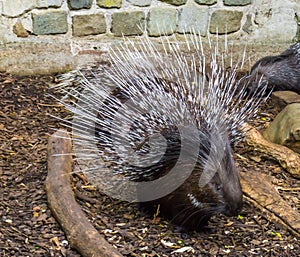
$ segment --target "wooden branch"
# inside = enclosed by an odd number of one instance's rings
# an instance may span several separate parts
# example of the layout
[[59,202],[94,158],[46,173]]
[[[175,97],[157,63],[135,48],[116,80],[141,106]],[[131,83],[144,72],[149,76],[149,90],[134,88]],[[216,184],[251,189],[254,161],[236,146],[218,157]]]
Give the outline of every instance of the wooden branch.
[[76,201],[71,186],[70,176],[72,169],[72,157],[71,153],[72,149],[70,137],[66,131],[62,130],[58,130],[48,139],[48,175],[46,181],[46,188],[49,206],[53,214],[62,227],[69,241],[71,246],[77,250],[85,257],[121,257],[122,255],[101,236],[88,220],[84,213]]
[[283,168],[287,170],[292,176],[296,178],[300,178],[300,156],[296,153],[290,149],[284,146],[275,144],[270,142],[266,141],[260,133],[254,128],[248,125],[246,129],[248,132],[246,133],[247,143],[255,148],[255,150],[277,160]]

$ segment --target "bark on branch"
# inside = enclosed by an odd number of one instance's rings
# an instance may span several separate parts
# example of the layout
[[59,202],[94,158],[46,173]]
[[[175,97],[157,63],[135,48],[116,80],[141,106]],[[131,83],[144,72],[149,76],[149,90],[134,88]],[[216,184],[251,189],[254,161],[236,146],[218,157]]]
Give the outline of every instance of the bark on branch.
[[281,197],[279,193],[270,181],[273,179],[268,175],[253,171],[248,172],[241,172],[241,182],[243,191],[246,196],[247,200],[253,205],[261,210],[268,219],[281,224],[294,234],[300,237],[300,222],[299,213],[295,210]]
[[247,131],[246,135],[248,144],[256,149],[255,150],[274,159],[278,161],[282,167],[288,171],[292,176],[296,178],[300,178],[300,156],[289,148],[266,141],[260,133],[254,128],[250,126],[247,126]]
[[72,149],[70,137],[66,131],[62,130],[58,130],[49,138],[48,145],[48,175],[46,181],[46,188],[49,206],[53,214],[62,227],[72,247],[85,257],[122,257],[122,255],[100,235],[96,229],[92,226],[76,201],[71,186],[70,176],[72,169]]
[[[272,180],[271,176],[258,172],[250,171],[241,173],[241,182],[244,194],[246,195],[249,202],[261,210],[266,215],[268,219],[281,224],[296,235],[300,237],[300,225],[299,212],[291,207],[280,195],[278,191],[270,181]],[[296,178],[300,178],[300,156],[289,148],[266,141],[256,129],[250,126],[247,126],[247,132],[246,136],[248,145],[254,147],[254,150],[259,152],[278,161],[282,167],[286,169],[290,174]]]

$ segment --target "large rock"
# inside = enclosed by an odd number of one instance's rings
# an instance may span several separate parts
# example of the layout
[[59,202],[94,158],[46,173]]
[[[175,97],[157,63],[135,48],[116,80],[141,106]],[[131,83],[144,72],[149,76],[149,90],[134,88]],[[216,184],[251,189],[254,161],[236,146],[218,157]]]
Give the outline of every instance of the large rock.
[[239,11],[231,10],[218,10],[212,13],[210,24],[210,32],[214,34],[214,33],[223,34],[230,33],[238,31],[241,27],[241,21],[243,16],[243,12]]
[[183,7],[179,10],[179,19],[177,31],[180,33],[186,33],[190,32],[194,30],[196,33],[200,33],[202,35],[206,35],[208,26],[209,16],[208,8],[206,7],[199,7],[192,5],[188,5]]
[[126,11],[122,12],[117,12],[112,14],[112,33],[116,36],[120,36],[141,35],[143,34],[144,26],[145,16],[144,12],[140,11]]
[[156,7],[151,9],[150,10],[149,15],[147,21],[147,30],[149,35],[152,36],[168,35],[174,33],[176,29],[177,12],[176,9],[167,7]]
[[246,5],[251,4],[252,0],[224,0],[224,5],[233,6],[242,6]]
[[300,103],[300,95],[295,92],[289,91],[275,91],[274,93],[273,91],[271,98],[274,105],[274,106],[278,106],[281,110],[282,109],[286,106],[293,103]]
[[37,0],[37,7],[40,8],[56,7],[60,7],[62,5],[62,1],[64,0]]
[[100,13],[99,14],[81,15],[76,15],[72,17],[73,25],[73,35],[75,36],[79,36],[94,35],[104,33],[106,32],[106,22],[104,14]]
[[252,37],[254,41],[265,42],[265,41],[272,42],[285,42],[290,41],[295,38],[297,34],[298,28],[297,20],[295,18],[296,14],[299,9],[299,0],[280,0],[274,1],[256,0],[253,6],[253,13],[255,13],[254,21],[257,28],[253,33]]
[[97,0],[97,2],[96,2],[99,7],[110,8],[121,8],[122,2],[122,0]]
[[160,0],[161,2],[165,2],[165,3],[177,6],[181,5],[186,4],[187,0]]
[[76,10],[86,8],[84,9],[88,9],[91,8],[93,1],[94,0],[68,0],[68,4],[70,9]]
[[265,139],[274,143],[286,146],[299,153],[300,153],[300,103],[295,103],[287,106],[279,113],[269,127],[264,131],[263,135]]
[[152,1],[153,0],[126,0],[129,2],[133,5],[142,7],[146,6],[150,6],[150,5]]
[[21,75],[52,74],[55,73],[63,73],[76,67],[75,59],[71,51],[70,43],[66,42],[60,42],[58,41],[54,42],[50,42],[50,40],[45,41],[41,42],[18,42],[14,43],[0,44],[0,70],[5,71],[12,74]]
[[212,5],[217,3],[217,0],[195,0],[195,2],[201,5]]
[[27,11],[34,9],[36,6],[36,5],[35,1],[29,0],[5,0],[3,1],[2,2],[2,13],[3,15],[11,17],[15,17],[19,16]]
[[66,33],[68,30],[67,16],[67,12],[62,10],[46,10],[48,11],[43,11],[38,13],[34,13],[32,14],[33,26],[33,33],[37,35],[55,34],[59,34]]

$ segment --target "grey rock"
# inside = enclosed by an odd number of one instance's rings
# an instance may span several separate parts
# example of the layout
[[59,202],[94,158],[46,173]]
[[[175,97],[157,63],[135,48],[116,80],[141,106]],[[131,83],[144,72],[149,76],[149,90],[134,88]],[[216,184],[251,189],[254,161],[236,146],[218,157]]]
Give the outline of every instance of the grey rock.
[[177,12],[175,8],[170,8],[166,7],[164,8],[160,7],[156,7],[151,9],[150,10],[149,15],[147,21],[147,30],[149,35],[152,36],[169,35],[175,32],[176,28],[177,14]]
[[274,143],[278,144],[283,145],[295,151],[296,152],[300,153],[300,103],[292,103],[294,104],[287,105],[276,117],[269,127],[264,131],[263,135],[265,139]]
[[2,7],[2,10],[0,9],[0,13],[3,15],[10,17],[15,17],[19,16],[23,14],[27,11],[34,9],[36,6],[36,2],[31,0],[4,0],[0,1],[0,8]]
[[93,1],[94,0],[68,0],[68,5],[71,10],[76,10],[86,8],[84,9],[88,9],[91,8]]
[[252,0],[224,0],[223,3],[224,1],[224,5],[233,6],[242,6],[247,5],[252,3]]
[[195,2],[201,5],[212,5],[217,3],[217,0],[195,0]]
[[186,4],[187,0],[161,0],[159,1],[164,2],[168,4],[178,6]]
[[247,14],[246,19],[246,21],[242,28],[246,33],[251,33],[254,29],[254,27],[252,21],[252,16],[251,14]]
[[243,12],[239,11],[232,10],[218,10],[212,13],[210,24],[210,32],[214,34],[215,33],[223,34],[230,33],[238,31],[241,27],[241,20],[243,16]]
[[129,2],[133,5],[136,6],[144,7],[146,6],[150,6],[152,1],[153,0],[126,0]]
[[123,12],[117,12],[112,14],[112,33],[116,36],[120,36],[125,35],[123,36],[138,35],[142,35],[145,28],[145,16],[144,12],[140,11],[127,11]]
[[34,13],[32,14],[33,26],[33,33],[37,35],[55,34],[59,34],[66,33],[68,30],[67,16],[67,12],[62,10],[48,10],[41,13]]
[[73,33],[74,36],[79,36],[94,35],[104,33],[106,32],[106,24],[105,15],[101,13],[97,14],[83,15],[76,15],[72,17]]
[[62,5],[62,1],[64,0],[38,0],[37,3],[37,7],[40,8],[56,7],[60,7]]
[[[282,109],[286,106],[293,103],[300,103],[300,95],[295,92],[289,91],[276,91],[272,93],[271,97],[272,103],[275,105],[273,106],[277,106],[281,109]],[[300,117],[299,118],[300,120]]]
[[191,5],[190,6],[186,6],[182,7],[179,11],[179,19],[177,31],[180,33],[187,33],[193,31],[202,35],[206,35],[208,26],[209,17],[208,8],[204,7],[198,7]]

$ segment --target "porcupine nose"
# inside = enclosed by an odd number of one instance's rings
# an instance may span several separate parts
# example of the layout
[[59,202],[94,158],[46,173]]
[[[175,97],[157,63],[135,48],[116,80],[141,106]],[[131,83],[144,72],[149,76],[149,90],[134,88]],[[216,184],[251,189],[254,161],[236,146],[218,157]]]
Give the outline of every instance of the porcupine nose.
[[243,195],[242,190],[240,185],[239,180],[236,180],[236,185],[235,183],[231,183],[229,187],[227,189],[227,193],[225,196],[225,209],[223,213],[227,216],[236,216],[241,211],[243,204]]
[[233,201],[229,202],[225,205],[225,209],[224,214],[227,216],[237,216],[240,212],[242,208],[243,204],[243,202],[242,198],[238,199],[237,201]]
[[242,191],[238,191],[240,192],[236,192],[236,194],[232,197],[226,200],[226,202],[223,214],[230,217],[231,216],[237,216],[240,212],[242,210],[243,204],[243,196]]

